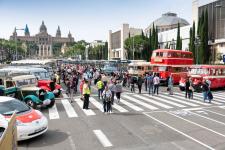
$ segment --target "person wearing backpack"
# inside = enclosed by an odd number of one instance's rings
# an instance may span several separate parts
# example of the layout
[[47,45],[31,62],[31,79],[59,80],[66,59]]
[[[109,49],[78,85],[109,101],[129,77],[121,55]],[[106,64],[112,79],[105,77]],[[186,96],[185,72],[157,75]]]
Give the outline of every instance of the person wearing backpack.
[[112,112],[111,105],[111,100],[112,94],[108,87],[109,86],[105,86],[105,88],[103,92],[102,91],[103,103],[103,107],[105,115],[107,113],[108,113]]
[[[209,89],[208,85],[205,79],[204,78],[202,85],[203,99],[204,103],[206,99],[207,100],[208,99],[208,95]],[[211,99],[209,99],[209,103],[211,103]]]
[[160,84],[159,74],[156,74],[153,79],[154,89],[154,95],[156,92],[158,96],[159,83]]

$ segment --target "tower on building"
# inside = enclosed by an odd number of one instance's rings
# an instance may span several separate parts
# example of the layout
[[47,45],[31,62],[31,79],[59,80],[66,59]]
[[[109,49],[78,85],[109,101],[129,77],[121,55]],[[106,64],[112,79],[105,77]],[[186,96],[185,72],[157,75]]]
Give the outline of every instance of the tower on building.
[[25,37],[26,36],[30,36],[30,34],[29,29],[27,23],[26,26],[24,30]]
[[16,27],[14,29],[13,35],[14,37],[17,36]]
[[44,23],[44,21],[42,21],[42,23],[40,27],[40,32],[43,33],[47,33],[47,29]]
[[61,35],[61,31],[59,25],[58,28],[56,32],[56,37],[59,37],[60,39]]

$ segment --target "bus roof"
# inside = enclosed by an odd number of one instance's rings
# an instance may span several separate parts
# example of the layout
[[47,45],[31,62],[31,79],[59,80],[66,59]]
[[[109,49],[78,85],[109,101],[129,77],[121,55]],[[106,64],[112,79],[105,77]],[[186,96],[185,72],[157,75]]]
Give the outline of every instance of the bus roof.
[[221,68],[225,69],[225,65],[192,65],[191,68],[208,68],[206,69],[210,68],[215,69]]
[[178,50],[170,49],[157,49],[152,52],[176,52],[189,53],[193,53],[189,51]]

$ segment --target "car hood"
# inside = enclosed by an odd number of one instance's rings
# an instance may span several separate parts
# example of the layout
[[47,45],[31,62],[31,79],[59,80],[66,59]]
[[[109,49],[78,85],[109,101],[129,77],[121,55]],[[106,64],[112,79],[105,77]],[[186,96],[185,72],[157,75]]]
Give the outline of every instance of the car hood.
[[38,87],[33,86],[29,87],[30,86],[26,87],[21,87],[21,90],[24,91],[37,91],[41,89]]
[[16,119],[24,123],[28,123],[41,118],[41,117],[33,108],[30,112],[19,115],[17,115]]

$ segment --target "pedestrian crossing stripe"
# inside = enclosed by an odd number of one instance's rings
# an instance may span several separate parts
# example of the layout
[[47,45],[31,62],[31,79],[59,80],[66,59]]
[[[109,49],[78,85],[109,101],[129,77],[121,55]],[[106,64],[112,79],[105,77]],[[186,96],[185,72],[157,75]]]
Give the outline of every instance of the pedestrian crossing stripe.
[[126,105],[136,111],[145,111],[143,109],[127,101],[123,99],[120,99],[120,102]]
[[[156,96],[151,96],[147,94],[135,95],[134,93],[132,94],[128,93],[130,94],[122,94],[122,97],[119,104],[115,103],[111,106],[113,107],[115,111],[123,113],[128,112],[133,110],[138,112],[145,111],[150,111],[148,110],[154,111],[162,109],[171,109],[177,107],[175,108],[193,107],[206,106],[210,106],[213,104],[205,103],[204,103],[202,99],[201,94],[196,94],[195,92],[194,98],[196,99],[192,100],[187,99],[184,97],[184,93],[173,93],[176,95],[171,95],[169,96],[163,93]],[[75,103],[71,104],[68,99],[63,99],[59,101],[63,106],[68,117],[70,118],[74,118],[78,117],[78,114],[77,114],[73,105],[75,104],[78,105],[81,110],[81,112],[87,116],[92,116],[96,115],[96,112],[91,109],[85,110],[87,109],[83,109],[83,102],[80,98],[76,97],[73,99]],[[56,103],[53,107],[48,109],[49,117],[50,120],[59,119],[60,117],[57,107],[57,105],[60,103]],[[94,105],[91,106],[97,107],[99,111],[104,112],[103,107],[102,101],[96,100],[96,98],[92,97],[90,97],[90,103]],[[214,102],[215,105],[221,105],[224,103]],[[225,102],[225,100],[220,100],[221,102]],[[66,93],[64,96],[66,97]]]
[[151,103],[157,105],[166,109],[171,109],[174,107],[169,106],[159,102],[153,100],[139,95],[134,95],[134,96],[143,100]]
[[80,100],[80,98],[78,98],[74,99],[74,100],[82,110],[87,116],[89,116],[96,115],[94,111],[90,109],[83,109],[83,101]]
[[141,105],[151,110],[157,110],[159,109],[151,105],[136,99],[127,95],[123,95],[122,97],[134,102],[139,104],[140,105]]
[[61,100],[61,101],[64,107],[69,118],[78,117],[77,113],[75,111],[70,103],[67,99],[65,99]]
[[[184,95],[182,93],[174,93],[178,95],[173,95],[173,97],[179,98],[184,100],[187,100],[194,103],[196,103],[201,105],[210,106],[211,104],[208,103],[205,103],[203,101],[200,101],[196,99],[188,99],[184,97]],[[179,96],[179,95],[181,95]],[[181,96],[181,97],[180,97]]]
[[194,107],[198,107],[199,105],[186,101],[185,101],[178,99],[174,98],[174,95],[172,96],[171,97],[160,94],[158,97],[163,97],[161,98],[167,99],[181,103],[187,105]]
[[185,107],[187,106],[185,106],[181,104],[180,104],[170,101],[163,99],[160,98],[155,96],[156,97],[152,96],[148,95],[149,94],[145,94],[143,95],[157,100],[160,101],[167,103],[171,105],[172,105],[183,108]]
[[49,119],[59,119],[59,115],[56,105],[57,104],[53,105],[53,107],[49,108]]

